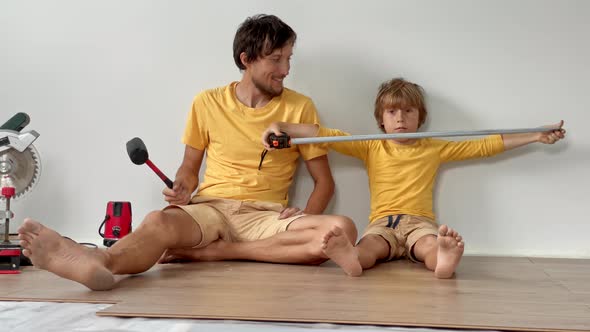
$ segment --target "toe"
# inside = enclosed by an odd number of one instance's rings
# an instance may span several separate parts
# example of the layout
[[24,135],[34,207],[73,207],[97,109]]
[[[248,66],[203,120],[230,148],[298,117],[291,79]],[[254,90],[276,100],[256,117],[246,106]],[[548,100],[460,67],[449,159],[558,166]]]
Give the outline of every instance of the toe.
[[453,237],[457,236],[454,234],[456,234],[455,230],[449,227],[447,232],[447,236],[455,238]]
[[337,226],[333,226],[331,232],[335,235],[333,236],[338,236],[342,234],[342,230],[341,228]]
[[446,225],[441,225],[439,228],[439,236],[446,236],[448,230],[448,226]]
[[[24,222],[20,228],[19,227],[19,232],[22,233],[32,233],[37,235],[41,231],[43,226],[39,223],[29,218],[25,218]],[[21,228],[23,232],[20,232]]]
[[29,259],[31,256],[31,251],[28,249],[24,249],[22,252],[24,256],[28,257]]
[[29,244],[32,243],[35,237],[30,233],[22,233],[18,235],[18,239],[20,240],[27,241]]

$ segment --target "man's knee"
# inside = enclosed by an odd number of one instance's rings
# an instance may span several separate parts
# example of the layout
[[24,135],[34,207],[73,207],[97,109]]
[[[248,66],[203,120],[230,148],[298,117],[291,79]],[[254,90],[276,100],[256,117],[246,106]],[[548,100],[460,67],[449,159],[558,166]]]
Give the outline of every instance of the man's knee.
[[352,243],[355,243],[358,235],[357,229],[352,219],[348,217],[339,215],[334,215],[330,220],[330,224],[338,227],[344,231],[344,232]]
[[172,211],[172,209],[164,210],[165,211],[159,210],[153,211],[147,214],[144,220],[141,225],[144,230],[160,234],[174,234],[182,230],[179,224],[181,222],[179,217],[174,214],[178,211]]
[[148,213],[142,222],[141,227],[147,230],[153,231],[164,232],[170,225],[169,219],[167,214],[162,211],[158,210],[154,211]]

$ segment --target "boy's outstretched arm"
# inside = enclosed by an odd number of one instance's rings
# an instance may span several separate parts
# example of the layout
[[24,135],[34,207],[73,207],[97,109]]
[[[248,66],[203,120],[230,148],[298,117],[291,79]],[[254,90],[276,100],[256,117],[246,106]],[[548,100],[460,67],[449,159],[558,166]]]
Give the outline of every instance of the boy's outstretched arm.
[[545,132],[531,133],[509,134],[503,134],[502,137],[505,151],[509,150],[525,145],[532,143],[538,142],[546,144],[553,144],[558,141],[565,137],[565,129],[562,128],[565,121],[561,120],[560,122],[555,125],[550,127],[558,126],[560,128],[557,130],[552,130]]
[[269,135],[273,133],[278,136],[283,135],[282,132],[286,133],[291,137],[295,138],[308,137],[315,137],[319,130],[319,126],[314,124],[289,123],[285,122],[274,122],[263,132],[262,137],[262,142],[267,150],[274,150],[268,143],[268,139]]

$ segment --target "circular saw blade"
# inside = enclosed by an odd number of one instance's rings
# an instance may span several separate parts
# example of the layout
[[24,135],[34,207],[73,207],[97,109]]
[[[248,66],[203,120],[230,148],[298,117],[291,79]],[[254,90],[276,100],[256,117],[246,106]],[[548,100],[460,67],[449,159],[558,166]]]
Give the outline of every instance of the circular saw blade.
[[[21,197],[31,190],[39,179],[41,168],[39,154],[32,144],[22,152],[20,152],[14,149],[10,149],[0,152],[0,187],[15,187],[15,194],[12,198],[17,199]],[[5,199],[0,194],[0,199]]]

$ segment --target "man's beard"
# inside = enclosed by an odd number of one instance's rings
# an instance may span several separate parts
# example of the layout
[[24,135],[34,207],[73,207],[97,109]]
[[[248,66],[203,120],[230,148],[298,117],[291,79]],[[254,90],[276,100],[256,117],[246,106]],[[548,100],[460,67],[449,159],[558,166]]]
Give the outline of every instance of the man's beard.
[[270,98],[272,98],[281,94],[283,90],[283,88],[281,88],[278,92],[272,89],[272,87],[266,85],[260,82],[253,78],[252,81],[255,87],[260,91],[266,96]]

